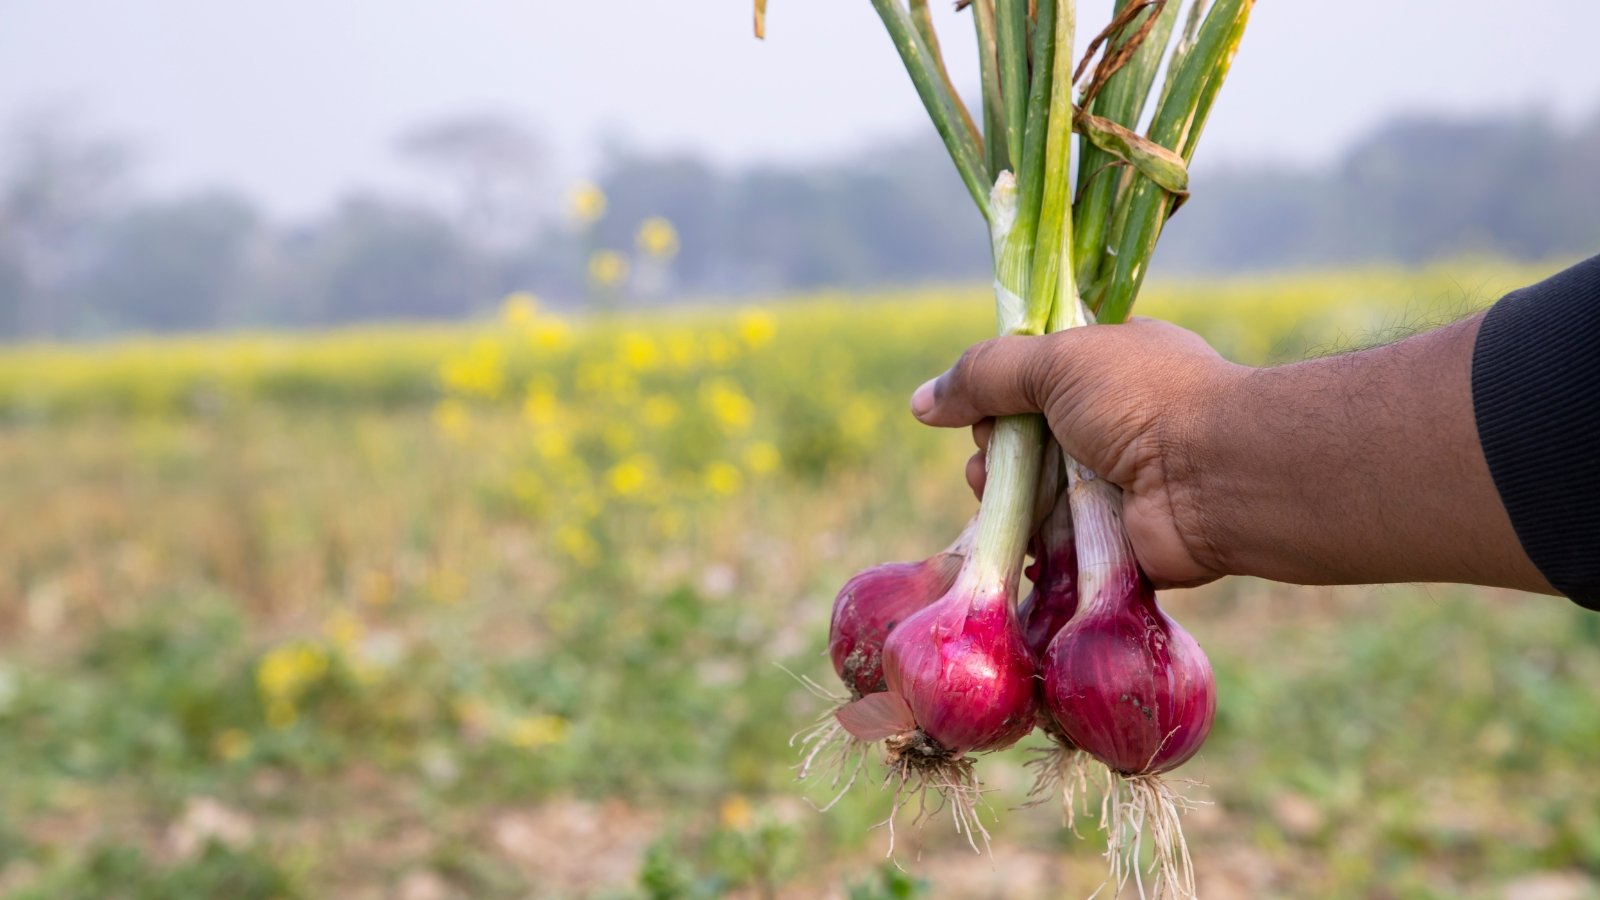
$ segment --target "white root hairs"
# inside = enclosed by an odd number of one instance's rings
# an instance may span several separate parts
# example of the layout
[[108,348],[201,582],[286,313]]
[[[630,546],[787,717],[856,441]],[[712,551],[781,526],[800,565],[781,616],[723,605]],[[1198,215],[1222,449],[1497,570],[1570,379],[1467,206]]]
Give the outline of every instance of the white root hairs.
[[[972,760],[964,756],[936,758],[919,757],[889,751],[888,770],[883,786],[894,783],[894,799],[889,816],[875,827],[886,827],[889,835],[889,845],[886,856],[892,858],[895,844],[895,817],[916,797],[918,810],[912,825],[919,826],[948,806],[958,835],[963,835],[974,852],[981,854],[991,848],[991,836],[982,822],[979,814],[984,792],[977,778]],[[936,798],[930,805],[929,794]]]
[[[1105,854],[1110,866],[1107,884],[1119,895],[1131,878],[1140,897],[1193,899],[1196,895],[1193,864],[1181,826],[1180,815],[1200,804],[1183,796],[1159,775],[1121,776],[1109,771],[1102,802],[1100,828],[1105,832],[1107,844]],[[1146,827],[1152,840],[1153,857],[1147,871],[1154,877],[1147,896],[1139,859]]]
[[790,747],[800,746],[801,760],[795,767],[797,780],[803,781],[815,773],[825,776],[830,790],[837,790],[831,800],[816,808],[825,813],[838,803],[854,784],[866,762],[870,745],[852,737],[835,718],[835,709],[829,709],[821,715],[811,727],[796,733],[790,740]]
[[797,780],[804,781],[815,772],[827,773],[829,790],[837,790],[832,799],[816,809],[824,812],[836,805],[855,783],[866,761],[869,744],[853,737],[838,721],[835,714],[839,707],[851,702],[850,696],[833,693],[810,677],[796,674],[780,665],[782,669],[793,677],[812,694],[828,702],[831,706],[808,727],[791,736],[788,746],[800,748],[801,761],[794,766]]
[[1033,771],[1034,781],[1021,808],[1031,808],[1042,804],[1058,796],[1061,804],[1064,826],[1081,838],[1077,829],[1078,805],[1082,803],[1084,816],[1088,814],[1087,797],[1090,767],[1094,762],[1093,758],[1079,749],[1070,747],[1053,738],[1051,746],[1035,749],[1033,757],[1025,763],[1025,767]]
[[[932,755],[921,750],[926,739],[919,730],[888,739],[885,762],[888,770],[882,786],[894,785],[894,798],[889,816],[875,827],[885,827],[889,835],[888,857],[892,858],[895,844],[895,817],[916,797],[918,810],[912,825],[920,826],[948,805],[957,833],[965,837],[972,850],[980,854],[991,847],[991,838],[978,813],[984,795],[970,758],[941,751]],[[834,693],[812,679],[779,666],[810,692],[831,705],[813,724],[790,737],[790,747],[799,746],[802,760],[793,767],[802,782],[813,775],[827,775],[829,790],[838,789],[832,798],[817,810],[825,812],[837,804],[856,782],[866,763],[870,744],[854,738],[837,720],[836,709],[852,701],[851,697]]]

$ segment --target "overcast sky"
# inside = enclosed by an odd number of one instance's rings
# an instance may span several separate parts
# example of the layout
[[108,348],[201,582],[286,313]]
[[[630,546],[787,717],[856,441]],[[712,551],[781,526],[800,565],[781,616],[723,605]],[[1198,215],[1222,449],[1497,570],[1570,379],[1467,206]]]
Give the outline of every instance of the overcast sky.
[[[356,185],[395,186],[408,177],[391,150],[396,134],[432,118],[463,111],[508,113],[540,128],[557,149],[565,177],[585,170],[601,135],[611,132],[643,148],[688,148],[726,161],[801,160],[847,152],[873,137],[929,126],[867,0],[771,0],[768,41],[751,39],[749,0],[11,0],[0,0],[0,121],[44,104],[73,102],[93,127],[133,139],[142,152],[145,183],[157,190],[223,184],[244,188],[286,214],[309,212]],[[1483,113],[1540,108],[1567,119],[1600,111],[1599,2],[1588,0],[1262,0],[1200,151],[1208,159],[1325,159],[1379,120],[1406,109]],[[976,84],[969,19],[936,0],[957,82]],[[1096,31],[1107,17],[1110,0],[1080,0],[1080,32]]]

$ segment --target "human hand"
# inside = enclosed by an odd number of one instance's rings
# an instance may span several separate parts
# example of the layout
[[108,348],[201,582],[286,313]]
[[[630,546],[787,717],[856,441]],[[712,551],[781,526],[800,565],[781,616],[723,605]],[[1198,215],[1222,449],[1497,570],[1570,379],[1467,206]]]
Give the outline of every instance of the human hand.
[[1252,369],[1227,362],[1198,335],[1168,323],[1139,318],[1123,325],[1086,327],[1039,337],[1003,337],[970,347],[951,370],[921,386],[912,397],[912,411],[923,423],[944,427],[972,426],[979,450],[968,463],[967,480],[981,498],[985,474],[984,452],[995,416],[1043,412],[1056,439],[1069,455],[1123,489],[1123,518],[1138,561],[1158,587],[1200,584],[1228,573],[1217,550],[1207,539],[1206,511],[1200,497],[1197,432],[1208,408],[1242,382]]

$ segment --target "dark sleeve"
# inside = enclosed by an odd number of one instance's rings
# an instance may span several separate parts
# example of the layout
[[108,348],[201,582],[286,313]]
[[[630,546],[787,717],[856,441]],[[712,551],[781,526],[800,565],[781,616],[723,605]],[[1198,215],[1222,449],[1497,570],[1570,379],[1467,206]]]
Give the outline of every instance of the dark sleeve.
[[1508,294],[1494,305],[1483,319],[1474,349],[1471,380],[1476,423],[1491,475],[1525,552],[1550,583],[1579,604],[1600,611],[1600,256],[1595,256],[1540,283]]

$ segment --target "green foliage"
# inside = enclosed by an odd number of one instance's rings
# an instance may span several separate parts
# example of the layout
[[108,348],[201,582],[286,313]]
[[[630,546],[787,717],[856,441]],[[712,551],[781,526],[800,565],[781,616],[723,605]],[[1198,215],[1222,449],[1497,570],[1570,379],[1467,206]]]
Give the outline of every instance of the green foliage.
[[244,900],[287,900],[305,895],[294,878],[265,853],[251,850],[235,851],[213,841],[193,861],[164,867],[135,847],[107,844],[94,846],[80,856],[56,862],[33,885],[8,895],[15,900],[211,900],[222,897]]
[[[133,362],[53,351],[32,385],[43,413],[0,428],[0,507],[27,512],[0,521],[0,896],[394,896],[408,877],[472,897],[815,895],[847,886],[855,897],[920,897],[924,879],[957,896],[979,884],[1007,896],[1089,895],[1103,870],[1092,821],[1074,839],[1052,809],[1017,809],[1027,782],[1018,751],[982,759],[1001,867],[971,853],[938,814],[919,830],[900,818],[898,868],[881,866],[889,799],[871,765],[837,807],[819,815],[832,790],[794,785],[792,736],[829,707],[779,667],[832,684],[822,649],[831,594],[857,568],[942,547],[972,507],[960,474],[968,439],[919,427],[903,412],[906,394],[990,325],[981,291],[816,300],[768,309],[770,341],[707,372],[634,371],[642,390],[628,401],[575,394],[579,368],[601,361],[617,372],[621,332],[733,335],[727,321],[632,319],[606,334],[571,321],[561,354],[517,350],[529,322],[476,330],[271,340],[284,353],[272,370],[329,392],[287,397],[252,372],[260,339],[143,345]],[[1530,873],[1600,874],[1600,789],[1587,772],[1600,722],[1600,618],[1559,601],[1461,589],[1308,590],[1234,581],[1163,598],[1206,648],[1220,677],[1217,730],[1185,773],[1207,783],[1188,828],[1202,878],[1261,876],[1246,896],[1499,896]],[[603,414],[635,421],[644,398],[662,392],[686,410],[703,401],[695,375],[728,379],[751,403],[748,439],[771,442],[782,465],[722,497],[702,497],[698,476],[648,509],[684,512],[683,531],[663,537],[630,501],[605,488],[592,529],[605,553],[585,566],[552,538],[560,523],[518,497],[523,474],[539,465],[526,388],[547,373],[577,436]],[[1194,326],[1239,360],[1283,359],[1446,315],[1463,303],[1458,283],[1514,287],[1537,272],[1459,268],[1419,273],[1358,272],[1257,282],[1194,283],[1153,292],[1145,309]],[[426,401],[390,404],[367,368],[401,370],[414,358],[418,378],[463,406],[466,432]],[[669,460],[729,445],[704,408],[641,447]],[[197,373],[233,379],[227,407],[209,412],[173,402]],[[497,394],[472,393],[480,340],[502,345]],[[18,384],[42,350],[0,357],[0,384]],[[599,486],[618,459],[601,439],[581,472]],[[87,411],[98,398],[163,397],[137,409]],[[992,887],[1031,865],[1059,880]],[[201,810],[236,829],[206,847]]]
[[873,875],[859,881],[853,881],[847,885],[847,897],[851,900],[915,900],[926,895],[930,887],[927,881],[913,876],[892,864],[885,863],[881,865]]

